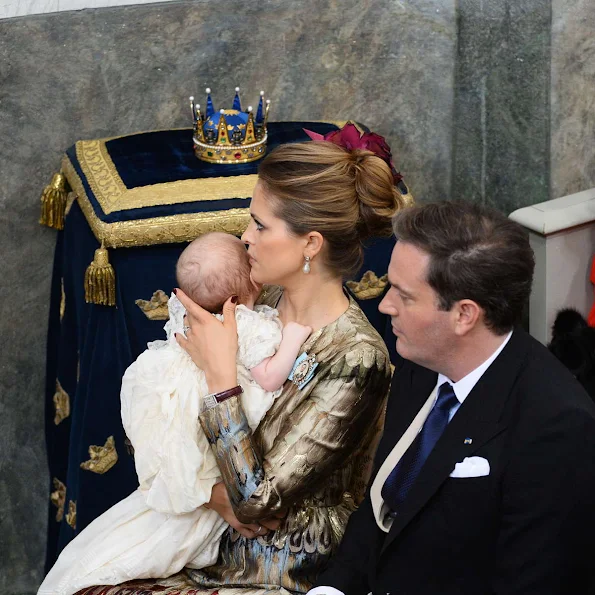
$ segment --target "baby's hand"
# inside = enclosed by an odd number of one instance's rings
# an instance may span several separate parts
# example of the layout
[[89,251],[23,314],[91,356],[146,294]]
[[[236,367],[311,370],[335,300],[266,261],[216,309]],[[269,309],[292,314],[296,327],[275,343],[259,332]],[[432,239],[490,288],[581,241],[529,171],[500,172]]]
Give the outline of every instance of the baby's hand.
[[309,326],[305,326],[295,322],[289,322],[284,326],[283,331],[283,339],[295,340],[297,342],[302,343],[309,337],[312,332],[312,328]]

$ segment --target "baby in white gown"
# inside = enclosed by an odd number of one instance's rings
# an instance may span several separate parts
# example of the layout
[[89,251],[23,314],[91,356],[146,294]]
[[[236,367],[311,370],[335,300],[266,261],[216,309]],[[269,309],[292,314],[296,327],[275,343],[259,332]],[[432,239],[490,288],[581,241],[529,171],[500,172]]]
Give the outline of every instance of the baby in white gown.
[[[121,412],[124,429],[134,448],[135,463],[140,485],[137,490],[96,519],[67,545],[39,588],[38,595],[54,594],[69,595],[92,585],[113,585],[132,579],[167,577],[186,567],[203,568],[216,562],[221,537],[228,525],[215,511],[202,506],[209,502],[212,486],[220,480],[218,467],[197,418],[203,409],[202,399],[208,392],[204,374],[177,343],[174,334],[184,332],[184,307],[172,293],[168,305],[170,317],[165,326],[167,340],[153,342],[124,373],[121,392]],[[238,380],[244,391],[240,398],[250,427],[255,429],[280,392],[311,329],[292,322],[282,328],[277,311],[267,306],[253,306],[259,292],[251,281],[247,254],[242,241],[228,234],[215,233],[205,235],[191,243],[181,255],[177,265],[178,284],[193,300],[215,314],[232,294],[239,297],[236,315],[238,334]]]

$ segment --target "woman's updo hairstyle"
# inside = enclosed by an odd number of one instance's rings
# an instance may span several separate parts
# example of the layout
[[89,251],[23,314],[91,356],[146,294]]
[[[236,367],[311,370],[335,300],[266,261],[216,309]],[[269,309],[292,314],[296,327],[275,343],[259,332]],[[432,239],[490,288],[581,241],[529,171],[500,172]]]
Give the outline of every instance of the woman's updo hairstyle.
[[363,261],[363,243],[371,237],[392,235],[391,217],[405,204],[401,194],[394,184],[393,176],[387,163],[370,151],[358,149],[350,151],[330,142],[318,141],[282,145],[273,150],[261,163],[257,174],[271,200],[274,214],[285,221],[290,231],[298,236],[317,230],[325,239],[326,249],[321,255],[330,271],[347,280],[358,271]]

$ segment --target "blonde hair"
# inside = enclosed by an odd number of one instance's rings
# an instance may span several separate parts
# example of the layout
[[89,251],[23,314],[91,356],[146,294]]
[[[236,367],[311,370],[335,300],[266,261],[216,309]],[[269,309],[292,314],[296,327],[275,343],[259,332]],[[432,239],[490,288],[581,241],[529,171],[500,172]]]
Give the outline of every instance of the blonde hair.
[[311,231],[318,231],[325,239],[326,248],[322,256],[329,270],[338,277],[347,278],[357,272],[363,262],[363,243],[371,237],[388,236],[392,233],[391,218],[404,204],[401,194],[395,186],[390,168],[383,160],[368,150],[348,150],[329,142],[318,141],[282,145],[273,150],[263,161],[259,168],[259,178],[268,194],[275,215],[284,220],[291,232],[297,235],[303,235]]

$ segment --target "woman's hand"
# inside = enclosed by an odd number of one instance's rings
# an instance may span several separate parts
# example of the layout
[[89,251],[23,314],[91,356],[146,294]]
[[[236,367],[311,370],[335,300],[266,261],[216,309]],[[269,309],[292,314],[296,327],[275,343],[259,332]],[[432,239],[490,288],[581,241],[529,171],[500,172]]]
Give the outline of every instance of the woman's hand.
[[276,530],[282,521],[279,519],[284,517],[286,513],[285,511],[280,518],[275,517],[263,520],[258,523],[246,524],[241,523],[236,517],[230,502],[227,491],[223,482],[219,482],[212,487],[211,498],[207,506],[217,512],[228,524],[245,537],[251,539],[265,534],[270,530]]
[[204,371],[209,391],[215,393],[224,391],[237,385],[237,378],[236,359],[238,347],[237,330],[235,315],[235,296],[227,300],[223,308],[223,323],[194,302],[180,289],[175,289],[175,294],[186,309],[188,330],[186,339],[180,334],[176,334],[177,342],[190,356],[196,365]]

